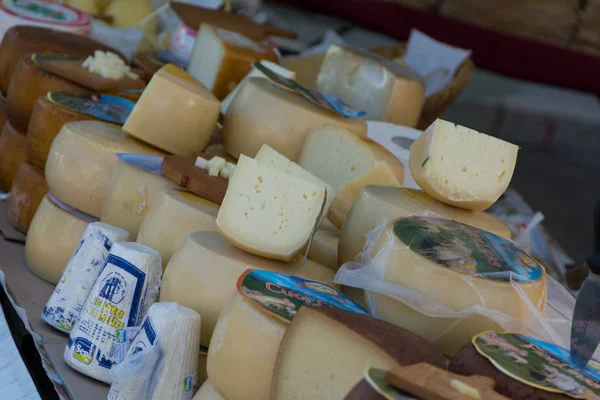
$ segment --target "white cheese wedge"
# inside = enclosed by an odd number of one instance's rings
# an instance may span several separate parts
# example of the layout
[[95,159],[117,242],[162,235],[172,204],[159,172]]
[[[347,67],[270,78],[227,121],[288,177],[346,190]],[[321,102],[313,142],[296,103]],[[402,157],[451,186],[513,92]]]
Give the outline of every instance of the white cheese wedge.
[[109,384],[113,381],[109,370],[124,359],[131,339],[140,325],[149,307],[157,300],[162,272],[160,254],[151,248],[136,243],[118,242],[113,245],[103,268],[91,291],[78,321],[72,330],[63,357],[69,366],[85,375]]
[[338,250],[339,234],[334,232],[329,232],[321,229],[316,232],[313,238],[309,249],[307,258],[327,267],[333,271],[338,271]]
[[171,301],[192,309],[198,312],[202,317],[201,345],[208,347],[220,314],[235,288],[238,280],[242,273],[248,269],[259,269],[291,274],[307,279],[319,281],[335,286],[333,282],[334,272],[324,266],[308,259],[303,265],[292,265],[284,262],[267,259],[247,253],[231,245],[217,232],[193,232],[188,235],[181,246],[172,257],[165,270],[160,295],[160,301]]
[[207,379],[194,396],[193,400],[225,400],[225,398],[216,390],[211,381]]
[[315,223],[319,217],[325,202],[326,188],[322,185],[301,179],[242,155],[238,161],[233,177],[229,180],[229,185],[217,217],[217,224],[224,237],[236,246],[248,252],[268,258],[289,261],[304,249],[315,227]]
[[155,204],[151,207],[140,228],[137,239],[138,243],[148,246],[158,251],[161,255],[163,268],[167,265],[172,255],[179,247],[190,232],[197,231],[217,231],[216,218],[219,209],[218,205],[193,194],[180,190],[165,190],[157,196]]
[[340,234],[338,260],[339,265],[354,260],[357,255],[362,252],[365,244],[365,236],[369,231],[373,230],[382,219],[387,218],[391,220],[427,211],[485,230],[510,240],[511,236],[510,230],[506,225],[496,218],[483,212],[466,210],[446,205],[435,200],[420,190],[382,186],[366,186],[356,199],[346,218]]
[[128,240],[130,234],[122,229],[103,223],[97,222],[88,225],[76,249],[63,272],[55,288],[42,312],[41,318],[54,328],[66,333],[70,333],[78,318],[97,278],[114,243]]
[[388,122],[411,127],[416,127],[419,120],[425,99],[425,82],[423,78],[410,68],[364,50],[343,45],[331,45],[328,50],[317,77],[317,86],[319,91],[337,96],[354,108],[366,111],[365,119]]
[[257,154],[263,144],[267,144],[286,157],[293,161],[297,161],[302,146],[311,128],[325,124],[344,128],[362,137],[367,137],[367,125],[363,118],[347,119],[323,108],[298,95],[277,87],[265,78],[250,78],[243,84],[231,104],[223,122],[223,144],[229,154],[238,159],[241,153],[253,158]]
[[438,201],[458,207],[474,210],[486,210],[504,193],[512,178],[517,158],[518,146],[494,137],[483,134],[471,129],[438,119],[411,145],[409,164],[411,174],[416,183],[427,193]]
[[198,386],[197,378],[199,342],[201,327],[201,317],[197,312],[174,303],[153,303],[149,309],[139,331],[133,340],[125,360],[112,370],[113,381],[107,400],[134,400],[141,399],[154,400],[191,398]]

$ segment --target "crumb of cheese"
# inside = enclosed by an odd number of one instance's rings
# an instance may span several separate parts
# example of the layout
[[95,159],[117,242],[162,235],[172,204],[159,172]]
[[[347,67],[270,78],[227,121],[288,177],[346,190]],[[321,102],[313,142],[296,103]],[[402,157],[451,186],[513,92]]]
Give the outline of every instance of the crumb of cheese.
[[460,393],[470,398],[479,400],[480,399],[481,399],[479,392],[477,389],[461,381],[456,379],[452,379],[450,382],[450,386],[456,390]]
[[105,78],[118,80],[126,77],[132,79],[137,79],[140,77],[135,73],[130,71],[131,69],[118,55],[111,52],[107,52],[96,50],[93,56],[89,56],[83,63],[82,66],[91,72],[99,75]]
[[195,162],[195,166],[205,170],[209,169],[208,168],[208,160],[207,160],[202,157],[197,157],[196,161]]

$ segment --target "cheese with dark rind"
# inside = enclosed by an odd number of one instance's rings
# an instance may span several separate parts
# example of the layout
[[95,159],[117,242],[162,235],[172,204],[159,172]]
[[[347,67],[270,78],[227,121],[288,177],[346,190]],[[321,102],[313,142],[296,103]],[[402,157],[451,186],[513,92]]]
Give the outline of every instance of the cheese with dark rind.
[[15,228],[24,233],[27,233],[31,222],[37,209],[43,198],[48,193],[48,187],[42,170],[39,169],[24,161],[18,169],[12,186],[8,204],[8,220]]
[[9,192],[18,168],[21,164],[27,160],[26,144],[27,146],[25,134],[16,129],[10,121],[7,121],[0,135],[0,191]]

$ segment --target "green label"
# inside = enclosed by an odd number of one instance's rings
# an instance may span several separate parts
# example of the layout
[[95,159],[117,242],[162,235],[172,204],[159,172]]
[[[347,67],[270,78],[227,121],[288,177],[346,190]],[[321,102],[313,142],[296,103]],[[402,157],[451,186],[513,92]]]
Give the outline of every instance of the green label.
[[375,391],[386,399],[389,400],[418,400],[407,393],[391,385],[386,379],[387,371],[375,368],[370,368],[366,373],[364,379],[371,387]]

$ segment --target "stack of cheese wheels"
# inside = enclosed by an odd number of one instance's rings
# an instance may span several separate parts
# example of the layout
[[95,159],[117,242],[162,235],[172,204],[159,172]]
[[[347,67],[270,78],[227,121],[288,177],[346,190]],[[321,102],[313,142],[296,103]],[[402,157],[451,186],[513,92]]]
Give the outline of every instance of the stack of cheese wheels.
[[4,126],[0,135],[0,190],[6,192],[10,191],[15,176],[20,165],[27,160],[26,149],[26,138],[24,132],[15,127],[11,121],[7,121]]
[[11,194],[9,199],[8,214],[9,222],[21,232],[27,233],[32,220],[42,200],[49,190],[45,180],[43,171],[24,161],[20,166],[17,171],[11,190]]

